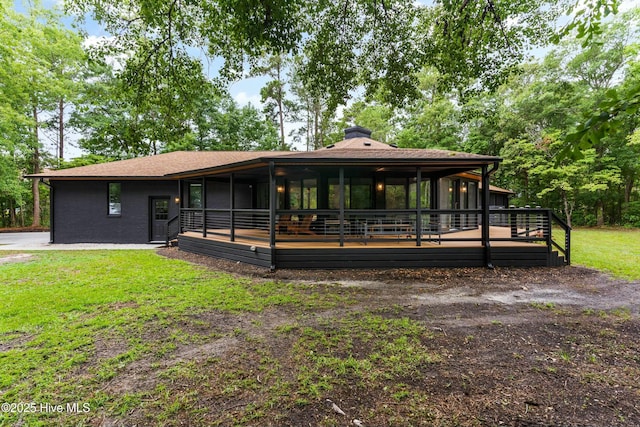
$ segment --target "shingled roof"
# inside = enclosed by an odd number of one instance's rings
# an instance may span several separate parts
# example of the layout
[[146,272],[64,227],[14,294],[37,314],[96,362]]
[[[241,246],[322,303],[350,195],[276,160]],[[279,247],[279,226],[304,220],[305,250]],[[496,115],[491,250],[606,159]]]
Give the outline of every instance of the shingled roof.
[[170,175],[193,170],[204,169],[257,159],[269,152],[262,151],[179,151],[150,156],[59,170],[50,170],[42,173],[26,176],[30,178],[45,178],[94,179],[115,178],[160,179]]
[[264,166],[271,161],[281,164],[294,164],[299,163],[368,165],[385,163],[398,165],[402,164],[450,166],[461,168],[476,167],[501,161],[498,157],[435,149],[403,149],[374,140],[353,131],[361,132],[364,128],[355,127],[350,129],[352,132],[345,140],[319,150],[307,152],[283,151],[203,151],[193,152],[181,151],[106,163],[59,170],[50,170],[42,173],[26,176],[30,178],[73,179],[172,179],[246,167],[250,168]]

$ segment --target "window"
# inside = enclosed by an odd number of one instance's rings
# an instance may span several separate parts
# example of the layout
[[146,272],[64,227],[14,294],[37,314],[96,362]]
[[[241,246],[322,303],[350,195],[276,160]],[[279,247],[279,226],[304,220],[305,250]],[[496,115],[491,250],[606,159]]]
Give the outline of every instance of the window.
[[317,209],[317,179],[305,179],[301,182],[303,183],[302,190],[302,209]]
[[189,183],[189,208],[202,208],[202,184],[198,183]]
[[385,209],[406,209],[407,205],[407,194],[406,179],[402,178],[387,178],[385,181]]
[[291,209],[317,209],[317,181],[314,177],[309,179],[295,180],[288,181],[288,201],[289,199],[288,207]]
[[289,209],[302,209],[302,204],[301,181],[290,181],[288,189],[289,191]]
[[350,209],[368,209],[372,208],[372,196],[373,180],[370,178],[351,178],[350,183]]
[[[421,189],[421,208],[430,208],[430,182],[423,180],[420,187]],[[416,208],[416,197],[415,193],[416,189],[416,182],[411,182],[409,186],[409,208]]]
[[[369,178],[345,178],[345,209],[368,209],[372,208],[373,183],[373,179]],[[339,209],[340,192],[339,179],[335,178],[328,179],[329,189],[329,209]]]
[[154,199],[153,201],[154,205],[153,213],[155,221],[163,221],[169,219],[169,199]]
[[108,183],[108,215],[113,216],[117,216],[121,215],[121,183]]

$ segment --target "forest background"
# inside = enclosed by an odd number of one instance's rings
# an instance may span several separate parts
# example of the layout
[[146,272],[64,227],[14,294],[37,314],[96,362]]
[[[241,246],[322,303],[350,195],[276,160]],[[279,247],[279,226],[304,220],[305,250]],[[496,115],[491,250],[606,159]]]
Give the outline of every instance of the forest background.
[[[61,10],[31,2],[19,7],[14,1],[0,1],[0,228],[48,225],[48,187],[22,177],[46,168],[63,168],[178,150],[313,150],[341,139],[345,127],[356,124],[372,129],[374,139],[410,148],[439,148],[504,157],[494,183],[515,192],[512,204],[552,207],[573,225],[614,225],[640,227],[640,115],[640,9],[632,1],[442,0],[425,3],[393,0],[345,0],[336,2],[292,0],[219,0],[204,2],[177,0],[135,0],[114,4],[97,0],[68,0]],[[242,78],[262,76],[261,106],[240,106],[229,94],[229,84]],[[91,44],[83,25],[89,20],[99,23],[109,36]],[[69,147],[81,155],[68,160]]]

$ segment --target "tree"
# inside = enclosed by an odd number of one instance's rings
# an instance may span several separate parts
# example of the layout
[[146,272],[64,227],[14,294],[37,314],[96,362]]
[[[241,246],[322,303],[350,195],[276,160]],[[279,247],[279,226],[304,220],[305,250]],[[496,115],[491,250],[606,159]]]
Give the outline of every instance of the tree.
[[[76,66],[82,59],[80,40],[74,33],[64,28],[60,22],[60,16],[54,11],[32,8],[24,15],[14,12],[7,3],[2,2],[3,11],[0,35],[2,70],[2,85],[0,85],[0,96],[3,106],[3,144],[5,152],[15,159],[19,158],[28,159],[26,170],[32,173],[39,173],[43,159],[43,133],[49,127],[51,118],[59,108],[61,99],[70,98],[74,92],[72,75],[68,71]],[[39,182],[32,180],[32,224],[39,227],[41,221],[40,208],[40,193]],[[63,122],[62,116],[58,122]]]
[[434,68],[430,68],[421,71],[418,75],[420,96],[405,109],[405,114],[400,114],[406,118],[400,122],[402,130],[398,133],[396,140],[398,146],[418,148],[436,148],[456,150],[461,149],[461,124],[455,96],[442,83],[442,75]]
[[246,67],[252,67],[266,55],[291,57],[298,53],[303,55],[301,74],[306,86],[315,94],[327,93],[330,111],[350,97],[355,88],[364,86],[366,94],[381,93],[386,102],[397,106],[416,94],[418,71],[429,65],[437,67],[448,85],[462,88],[495,87],[521,58],[526,47],[547,40],[556,12],[554,6],[558,1],[519,0],[489,0],[478,2],[463,0],[439,0],[429,7],[405,0],[345,0],[340,2],[291,0],[218,0],[201,3],[154,0],[108,3],[98,0],[72,0],[65,3],[70,11],[81,16],[90,12],[118,40],[110,45],[110,51],[136,52],[126,60],[138,96],[145,96],[146,81],[162,74],[170,80],[169,86],[195,87],[187,77],[198,68],[188,62],[190,49],[204,49],[210,58],[221,58],[223,63],[217,76],[224,82],[244,77]]
[[261,90],[261,100],[264,106],[263,110],[267,117],[275,123],[279,130],[280,138],[280,150],[286,150],[287,146],[285,139],[285,121],[290,121],[297,111],[297,105],[292,101],[286,98],[286,83],[285,78],[287,63],[288,62],[283,55],[273,55],[264,59],[263,62],[253,68],[252,73],[256,75],[266,75],[271,78]]
[[588,45],[583,49],[574,39],[565,41],[541,62],[523,66],[520,74],[512,77],[495,95],[497,111],[496,132],[492,135],[497,141],[503,136],[509,137],[500,154],[506,158],[498,173],[504,185],[517,191],[520,197],[518,202],[556,207],[564,212],[568,221],[584,224],[596,225],[620,223],[632,202],[633,187],[638,175],[638,150],[628,141],[640,122],[637,114],[620,113],[620,124],[584,149],[580,158],[563,155],[572,131],[584,112],[592,111],[610,90],[624,91],[627,86],[635,84],[634,73],[628,71],[633,65],[628,66],[629,43],[638,37],[630,35],[626,18],[618,20],[602,25],[600,34],[592,37],[600,42],[596,47]]
[[302,143],[306,146],[307,151],[317,149],[330,144],[330,143],[340,141],[340,137],[330,136],[338,125],[342,131],[345,126],[334,122],[336,110],[330,106],[330,98],[327,94],[318,92],[307,86],[305,81],[300,71],[302,66],[302,57],[295,57],[292,63],[289,79],[291,92],[294,97],[296,108],[295,120],[304,124],[289,135],[293,137],[295,142]]

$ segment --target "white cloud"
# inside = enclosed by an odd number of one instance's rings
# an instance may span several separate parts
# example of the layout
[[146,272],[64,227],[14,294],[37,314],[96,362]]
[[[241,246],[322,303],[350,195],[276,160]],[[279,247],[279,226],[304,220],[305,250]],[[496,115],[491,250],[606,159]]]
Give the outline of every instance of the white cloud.
[[240,91],[232,97],[241,107],[250,104],[259,109],[263,108],[260,95],[256,94],[250,94],[244,91]]

